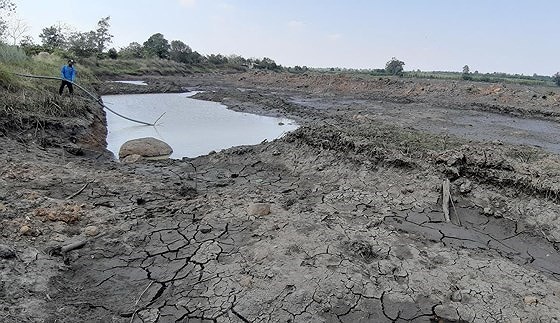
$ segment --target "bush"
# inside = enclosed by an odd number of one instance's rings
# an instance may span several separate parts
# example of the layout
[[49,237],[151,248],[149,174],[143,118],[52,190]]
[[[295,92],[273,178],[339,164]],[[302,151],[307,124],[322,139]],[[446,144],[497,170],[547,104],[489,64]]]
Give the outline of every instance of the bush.
[[404,74],[404,70],[403,66],[406,64],[404,62],[397,59],[398,58],[393,57],[390,61],[386,63],[386,67],[385,70],[387,74],[392,75],[396,75],[402,77]]
[[24,50],[16,46],[11,46],[3,44],[0,44],[0,62],[4,64],[17,65],[23,64],[29,60],[29,59]]
[[552,76],[552,79],[554,83],[558,86],[560,86],[560,72],[558,72]]

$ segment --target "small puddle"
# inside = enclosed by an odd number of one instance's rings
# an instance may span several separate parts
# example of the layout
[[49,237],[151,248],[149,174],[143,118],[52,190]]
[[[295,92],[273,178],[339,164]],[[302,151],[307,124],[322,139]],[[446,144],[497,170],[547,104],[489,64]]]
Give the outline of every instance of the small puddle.
[[421,213],[410,211],[385,218],[384,223],[403,231],[420,235],[428,240],[441,242],[447,246],[465,249],[484,250],[496,252],[518,264],[531,266],[555,278],[560,280],[560,243],[552,243],[530,229],[522,228],[512,220],[483,215],[475,208],[457,207],[456,212],[452,217],[452,221],[456,222],[460,219],[460,225],[443,222],[443,212],[436,211]]
[[257,144],[265,140],[273,140],[282,136],[286,133],[295,130],[299,126],[291,119],[267,117],[232,111],[222,104],[189,98],[192,93],[180,94],[146,94],[124,95],[110,95],[101,97],[105,104],[117,112],[131,118],[152,123],[163,113],[165,114],[155,127],[138,125],[107,112],[108,133],[107,140],[108,144],[107,148],[117,156],[121,145],[128,140],[145,137],[152,137],[162,140],[170,145],[174,151],[170,158],[195,157],[235,146]]

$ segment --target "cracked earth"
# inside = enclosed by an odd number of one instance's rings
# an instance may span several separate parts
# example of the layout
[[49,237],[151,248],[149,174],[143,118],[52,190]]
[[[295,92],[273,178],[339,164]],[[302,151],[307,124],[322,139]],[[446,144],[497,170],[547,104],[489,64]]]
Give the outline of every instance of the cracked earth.
[[[302,128],[277,140],[250,147],[238,147],[193,159],[127,164],[74,156],[59,149],[45,149],[1,137],[4,152],[0,156],[0,211],[2,215],[2,243],[15,251],[15,256],[0,260],[0,320],[4,322],[40,321],[49,322],[558,322],[560,318],[560,231],[558,196],[559,156],[531,148],[428,136],[334,110],[308,112],[305,107],[275,93],[273,111],[282,111],[302,121]],[[451,179],[451,221],[446,223],[442,207],[442,181]],[[227,100],[238,107],[259,106],[263,101],[247,102],[246,93],[229,89]],[[74,243],[82,245],[65,252],[63,248]]]

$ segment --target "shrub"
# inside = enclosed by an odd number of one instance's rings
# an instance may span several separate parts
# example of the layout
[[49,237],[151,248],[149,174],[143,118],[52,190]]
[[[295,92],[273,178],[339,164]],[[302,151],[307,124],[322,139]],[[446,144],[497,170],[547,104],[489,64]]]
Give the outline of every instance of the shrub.
[[11,46],[3,44],[0,44],[0,62],[4,64],[16,64],[18,65],[24,63],[29,60],[29,59],[24,50],[16,46]]
[[558,72],[552,76],[552,79],[554,83],[558,86],[560,86],[560,72]]

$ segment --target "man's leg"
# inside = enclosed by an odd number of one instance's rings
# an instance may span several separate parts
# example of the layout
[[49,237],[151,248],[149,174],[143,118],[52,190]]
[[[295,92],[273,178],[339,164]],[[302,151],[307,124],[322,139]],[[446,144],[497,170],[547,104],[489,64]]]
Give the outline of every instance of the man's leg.
[[68,81],[67,83],[66,81],[69,91],[70,94],[73,95],[73,85],[72,83]]
[[59,89],[59,95],[62,95],[63,93],[65,82],[66,81],[62,81]]

